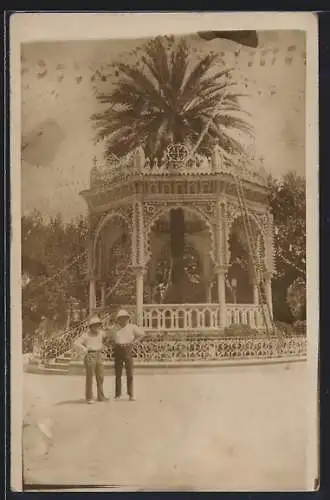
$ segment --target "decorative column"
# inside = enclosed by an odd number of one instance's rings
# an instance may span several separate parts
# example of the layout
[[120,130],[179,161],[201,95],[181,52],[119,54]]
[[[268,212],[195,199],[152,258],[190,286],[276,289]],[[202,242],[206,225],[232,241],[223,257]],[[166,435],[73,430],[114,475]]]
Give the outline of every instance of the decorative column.
[[264,285],[266,298],[270,313],[271,319],[273,319],[273,313],[272,294],[272,284],[271,286],[272,273],[268,272],[267,271],[264,275]]
[[205,288],[205,297],[206,303],[212,303],[212,265],[211,260],[209,254],[204,254],[203,259],[203,280]]
[[216,272],[217,282],[218,299],[219,309],[219,327],[223,330],[226,326],[226,311],[225,288],[225,283],[226,277],[227,267],[221,266],[217,266],[215,272]]
[[90,276],[89,285],[89,311],[91,315],[96,307],[96,286],[95,279],[91,277]]
[[133,270],[135,271],[136,281],[136,317],[137,325],[139,326],[143,326],[143,305],[144,283],[144,268],[142,267],[137,267]]
[[253,303],[254,305],[258,305],[259,303],[259,298],[258,287],[254,280],[252,283],[253,289]]
[[103,310],[105,308],[106,294],[106,286],[104,282],[101,283],[101,289],[100,287],[101,293],[101,306]]
[[265,255],[264,257],[265,261],[265,265],[269,273],[274,273],[275,269],[275,258],[274,241],[274,237],[273,216],[269,211],[264,218],[264,235]]
[[249,276],[250,276],[253,293],[253,304],[257,306],[260,302],[260,300],[258,288],[258,284],[260,284],[260,268],[261,267],[257,266],[257,271],[255,274],[251,261],[249,264]]
[[93,222],[93,218],[91,214],[89,214],[89,229],[88,252],[88,265],[89,287],[89,314],[92,314],[94,309],[96,308],[96,292],[95,273],[94,250]]
[[143,306],[144,284],[144,274],[145,270],[144,266],[145,262],[144,255],[144,235],[143,212],[143,205],[141,199],[138,199],[133,205],[133,218],[132,251],[132,266],[136,279],[136,319],[138,326],[143,326]]
[[226,232],[225,209],[224,205],[221,201],[220,191],[220,187],[218,184],[216,219],[216,266],[215,271],[217,279],[217,286],[219,310],[219,325],[220,329],[224,329],[227,323],[226,314],[226,300],[225,296],[226,284],[226,274],[228,269],[227,262],[227,254],[226,250],[227,238]]

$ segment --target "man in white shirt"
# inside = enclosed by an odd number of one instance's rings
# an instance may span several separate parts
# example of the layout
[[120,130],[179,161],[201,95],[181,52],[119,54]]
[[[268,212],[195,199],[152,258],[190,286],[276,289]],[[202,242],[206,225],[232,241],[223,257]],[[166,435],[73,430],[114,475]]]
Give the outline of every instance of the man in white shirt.
[[143,329],[130,322],[130,318],[129,313],[125,310],[119,310],[116,316],[116,324],[109,330],[112,337],[114,344],[115,374],[115,399],[119,399],[121,396],[121,382],[123,365],[125,364],[127,383],[127,392],[130,401],[134,401],[133,390],[133,360],[132,349],[134,344],[141,339],[144,335]]
[[105,331],[101,329],[102,323],[98,316],[93,316],[89,322],[89,331],[85,332],[82,337],[75,342],[75,347],[79,348],[85,355],[84,361],[86,377],[85,388],[85,394],[87,404],[93,404],[93,375],[95,374],[97,389],[97,401],[106,401],[103,390],[104,373],[103,358],[102,352],[104,345],[104,341],[107,335]]

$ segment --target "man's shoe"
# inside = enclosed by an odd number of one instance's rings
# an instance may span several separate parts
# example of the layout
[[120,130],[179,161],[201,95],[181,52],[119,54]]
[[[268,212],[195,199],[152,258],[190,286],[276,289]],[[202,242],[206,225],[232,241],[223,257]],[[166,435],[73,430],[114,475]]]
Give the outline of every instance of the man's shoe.
[[104,402],[108,401],[108,397],[107,399],[104,395],[103,397],[99,398],[98,399],[99,402]]
[[132,396],[130,396],[129,399],[129,401],[135,401],[135,398]]
[[87,404],[91,405],[92,404],[95,402],[92,400],[87,400]]
[[120,400],[120,396],[115,396],[114,399],[115,401],[119,401]]

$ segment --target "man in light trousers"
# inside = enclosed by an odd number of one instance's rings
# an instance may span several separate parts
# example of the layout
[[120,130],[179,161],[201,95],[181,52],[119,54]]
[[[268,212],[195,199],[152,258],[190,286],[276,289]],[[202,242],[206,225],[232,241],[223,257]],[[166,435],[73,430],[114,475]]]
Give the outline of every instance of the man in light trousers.
[[84,335],[75,342],[75,346],[85,354],[84,361],[86,379],[85,377],[85,397],[88,404],[93,404],[93,377],[95,374],[97,389],[97,401],[106,401],[103,390],[104,373],[103,356],[104,341],[106,337],[106,333],[102,328],[102,322],[98,316],[93,316],[89,321],[89,331],[85,332]]
[[133,384],[133,345],[141,339],[145,334],[142,328],[130,322],[130,315],[126,310],[122,309],[118,311],[116,318],[116,323],[110,330],[110,334],[113,340],[114,346],[115,374],[115,399],[117,400],[121,397],[122,389],[121,382],[123,365],[125,365],[127,384],[127,393],[130,401],[134,401]]

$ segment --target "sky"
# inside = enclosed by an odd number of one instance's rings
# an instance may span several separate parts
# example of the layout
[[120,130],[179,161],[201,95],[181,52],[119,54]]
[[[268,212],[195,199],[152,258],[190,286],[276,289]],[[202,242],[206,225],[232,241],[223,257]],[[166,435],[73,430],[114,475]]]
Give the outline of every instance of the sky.
[[[108,90],[114,80],[110,67],[111,63],[118,60],[129,62],[133,59],[130,52],[142,44],[141,40],[120,40],[32,43],[22,45],[21,55],[22,97],[22,211],[27,214],[36,209],[48,217],[61,213],[65,221],[86,213],[87,207],[78,192],[89,188],[89,181],[94,155],[102,162],[103,145],[94,143],[95,132],[90,117],[99,108],[95,98],[95,89]],[[257,154],[263,157],[265,167],[275,176],[280,176],[292,169],[302,176],[305,172],[305,40],[303,31],[281,31],[259,32],[259,48],[252,49],[224,40],[205,41],[196,36],[189,37],[194,62],[195,53],[202,54],[212,50],[218,53],[227,66],[235,67],[235,77],[242,89],[251,95],[243,101],[244,107],[252,113],[255,130]]]

